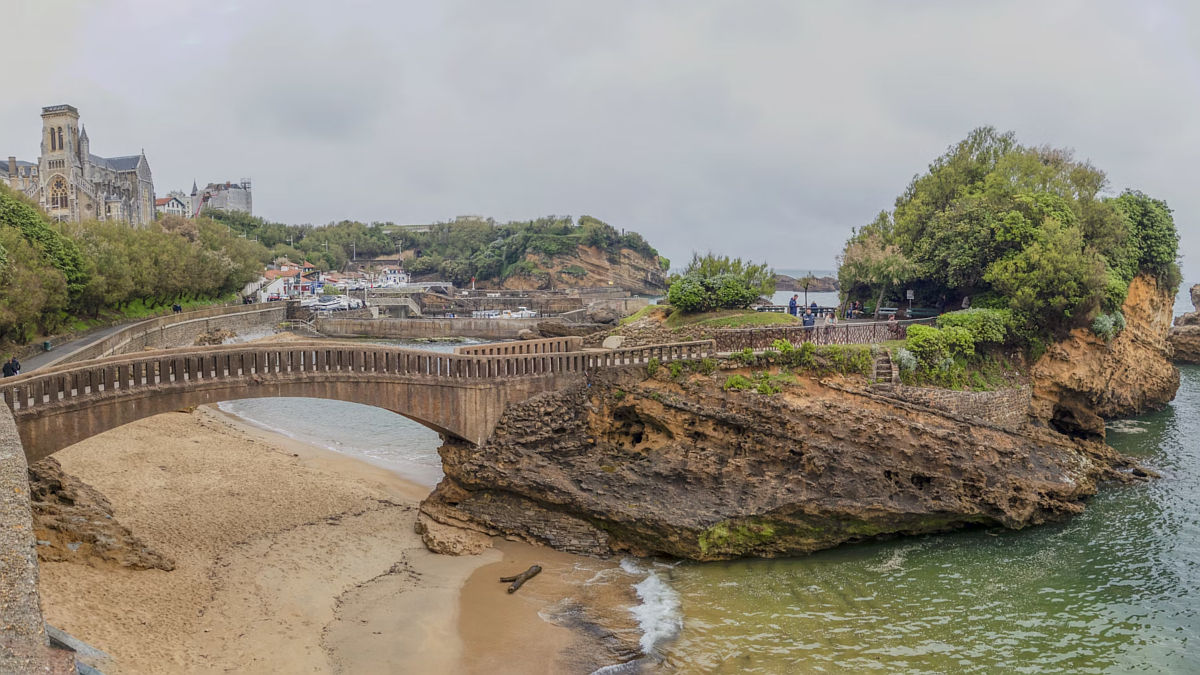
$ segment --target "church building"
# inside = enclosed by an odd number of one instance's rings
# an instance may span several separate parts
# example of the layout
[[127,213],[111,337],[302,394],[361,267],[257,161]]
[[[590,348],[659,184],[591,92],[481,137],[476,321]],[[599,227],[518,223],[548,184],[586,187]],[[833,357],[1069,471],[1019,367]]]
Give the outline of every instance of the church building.
[[145,154],[106,158],[91,154],[88,133],[79,125],[79,111],[71,105],[44,106],[42,113],[41,155],[36,163],[18,160],[10,155],[6,165],[0,164],[0,178],[12,188],[34,199],[54,218],[61,221],[104,220],[124,221],[137,226],[145,226],[155,219],[155,200],[152,176]]

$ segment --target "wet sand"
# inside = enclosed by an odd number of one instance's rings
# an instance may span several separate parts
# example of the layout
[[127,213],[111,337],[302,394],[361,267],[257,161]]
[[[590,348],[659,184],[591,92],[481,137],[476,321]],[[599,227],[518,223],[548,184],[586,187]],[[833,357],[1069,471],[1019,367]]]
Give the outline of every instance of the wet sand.
[[[41,590],[46,619],[114,657],[101,665],[107,674],[205,672],[270,673],[515,672],[570,672],[587,666],[563,652],[579,645],[581,633],[540,619],[541,607],[570,591],[568,577],[582,575],[575,563],[615,565],[509,542],[479,556],[451,557],[429,554],[413,530],[417,502],[430,490],[371,464],[252,427],[222,413],[202,408],[143,420],[100,435],[54,455],[66,470],[106,494],[117,518],[151,547],[176,560],[174,572],[62,563],[42,564]],[[511,597],[494,578],[539,561],[548,569]]]

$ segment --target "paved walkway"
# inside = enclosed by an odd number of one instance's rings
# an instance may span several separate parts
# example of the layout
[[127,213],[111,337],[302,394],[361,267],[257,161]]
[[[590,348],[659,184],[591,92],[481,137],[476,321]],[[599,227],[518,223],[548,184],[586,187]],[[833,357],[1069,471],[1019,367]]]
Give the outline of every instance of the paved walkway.
[[53,348],[50,352],[45,351],[39,352],[34,355],[21,360],[22,373],[31,372],[64,355],[103,339],[138,321],[134,321],[94,330],[76,339],[60,344],[51,340]]

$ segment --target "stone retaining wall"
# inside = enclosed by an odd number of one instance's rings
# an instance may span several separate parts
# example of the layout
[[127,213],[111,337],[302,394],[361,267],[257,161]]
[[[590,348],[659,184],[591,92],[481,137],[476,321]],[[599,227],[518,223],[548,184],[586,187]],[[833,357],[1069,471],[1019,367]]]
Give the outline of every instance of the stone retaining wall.
[[419,339],[443,337],[464,337],[488,339],[516,339],[523,329],[535,330],[542,319],[485,319],[463,318],[429,319],[332,319],[318,318],[314,323],[315,328],[322,334],[329,337],[370,337],[392,339]]
[[870,344],[904,338],[908,325],[917,324],[931,325],[935,323],[934,318],[888,322],[846,322],[835,325],[818,325],[810,327],[799,325],[790,325],[729,329],[720,329],[712,332],[712,336],[716,341],[718,350],[724,352],[739,351],[746,348],[758,350],[771,348],[775,340],[784,340],[796,346],[806,341],[818,344]]
[[1026,421],[1030,413],[1032,389],[1027,385],[1018,388],[984,392],[968,392],[945,389],[897,385],[885,396],[965,417],[983,420],[1004,428],[1016,428]]
[[222,329],[241,334],[252,329],[273,326],[285,320],[288,303],[275,302],[263,304],[213,308],[161,317],[134,324],[84,348],[69,353],[47,364],[43,368],[108,356],[140,352],[147,348],[163,349],[192,344],[199,335]]

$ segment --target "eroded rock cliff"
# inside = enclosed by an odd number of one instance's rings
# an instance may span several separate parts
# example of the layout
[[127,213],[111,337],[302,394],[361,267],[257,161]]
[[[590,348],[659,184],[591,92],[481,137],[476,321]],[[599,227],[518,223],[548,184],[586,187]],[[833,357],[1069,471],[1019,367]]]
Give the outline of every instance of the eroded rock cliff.
[[1130,416],[1161,408],[1174,398],[1179,385],[1179,372],[1172,364],[1167,335],[1171,323],[1173,298],[1153,277],[1139,276],[1131,282],[1123,311],[1127,327],[1109,343],[1086,328],[1075,329],[1066,339],[1052,345],[1031,369],[1034,391],[1033,414],[1065,433],[1085,437],[1104,438],[1104,418]]
[[943,531],[971,524],[1019,528],[1078,513],[1101,479],[1128,480],[1147,473],[1100,442],[1071,438],[1042,427],[1026,425],[1008,429],[888,398],[858,382],[801,379],[776,396],[722,390],[723,373],[670,378],[663,368],[654,379],[634,369],[509,407],[492,437],[482,447],[452,441],[441,448],[446,477],[421,506],[420,525],[430,548],[438,552],[469,553],[487,545],[487,534],[501,534],[577,553],[605,555],[623,551],[640,555],[662,554],[700,560],[801,554],[875,536]]
[[111,504],[101,493],[73,476],[65,473],[55,458],[46,458],[29,467],[30,491],[35,535],[38,541],[37,551],[39,560],[53,562],[66,561],[97,565],[108,564],[139,569],[174,570],[174,561],[153,550],[113,517]]
[[632,293],[649,295],[666,293],[666,271],[662,269],[657,258],[643,255],[628,249],[622,249],[618,255],[611,258],[603,251],[597,248],[580,245],[571,254],[551,257],[528,253],[524,261],[529,263],[533,271],[512,276],[502,281],[499,287],[514,290],[535,290],[602,287],[622,288]]

